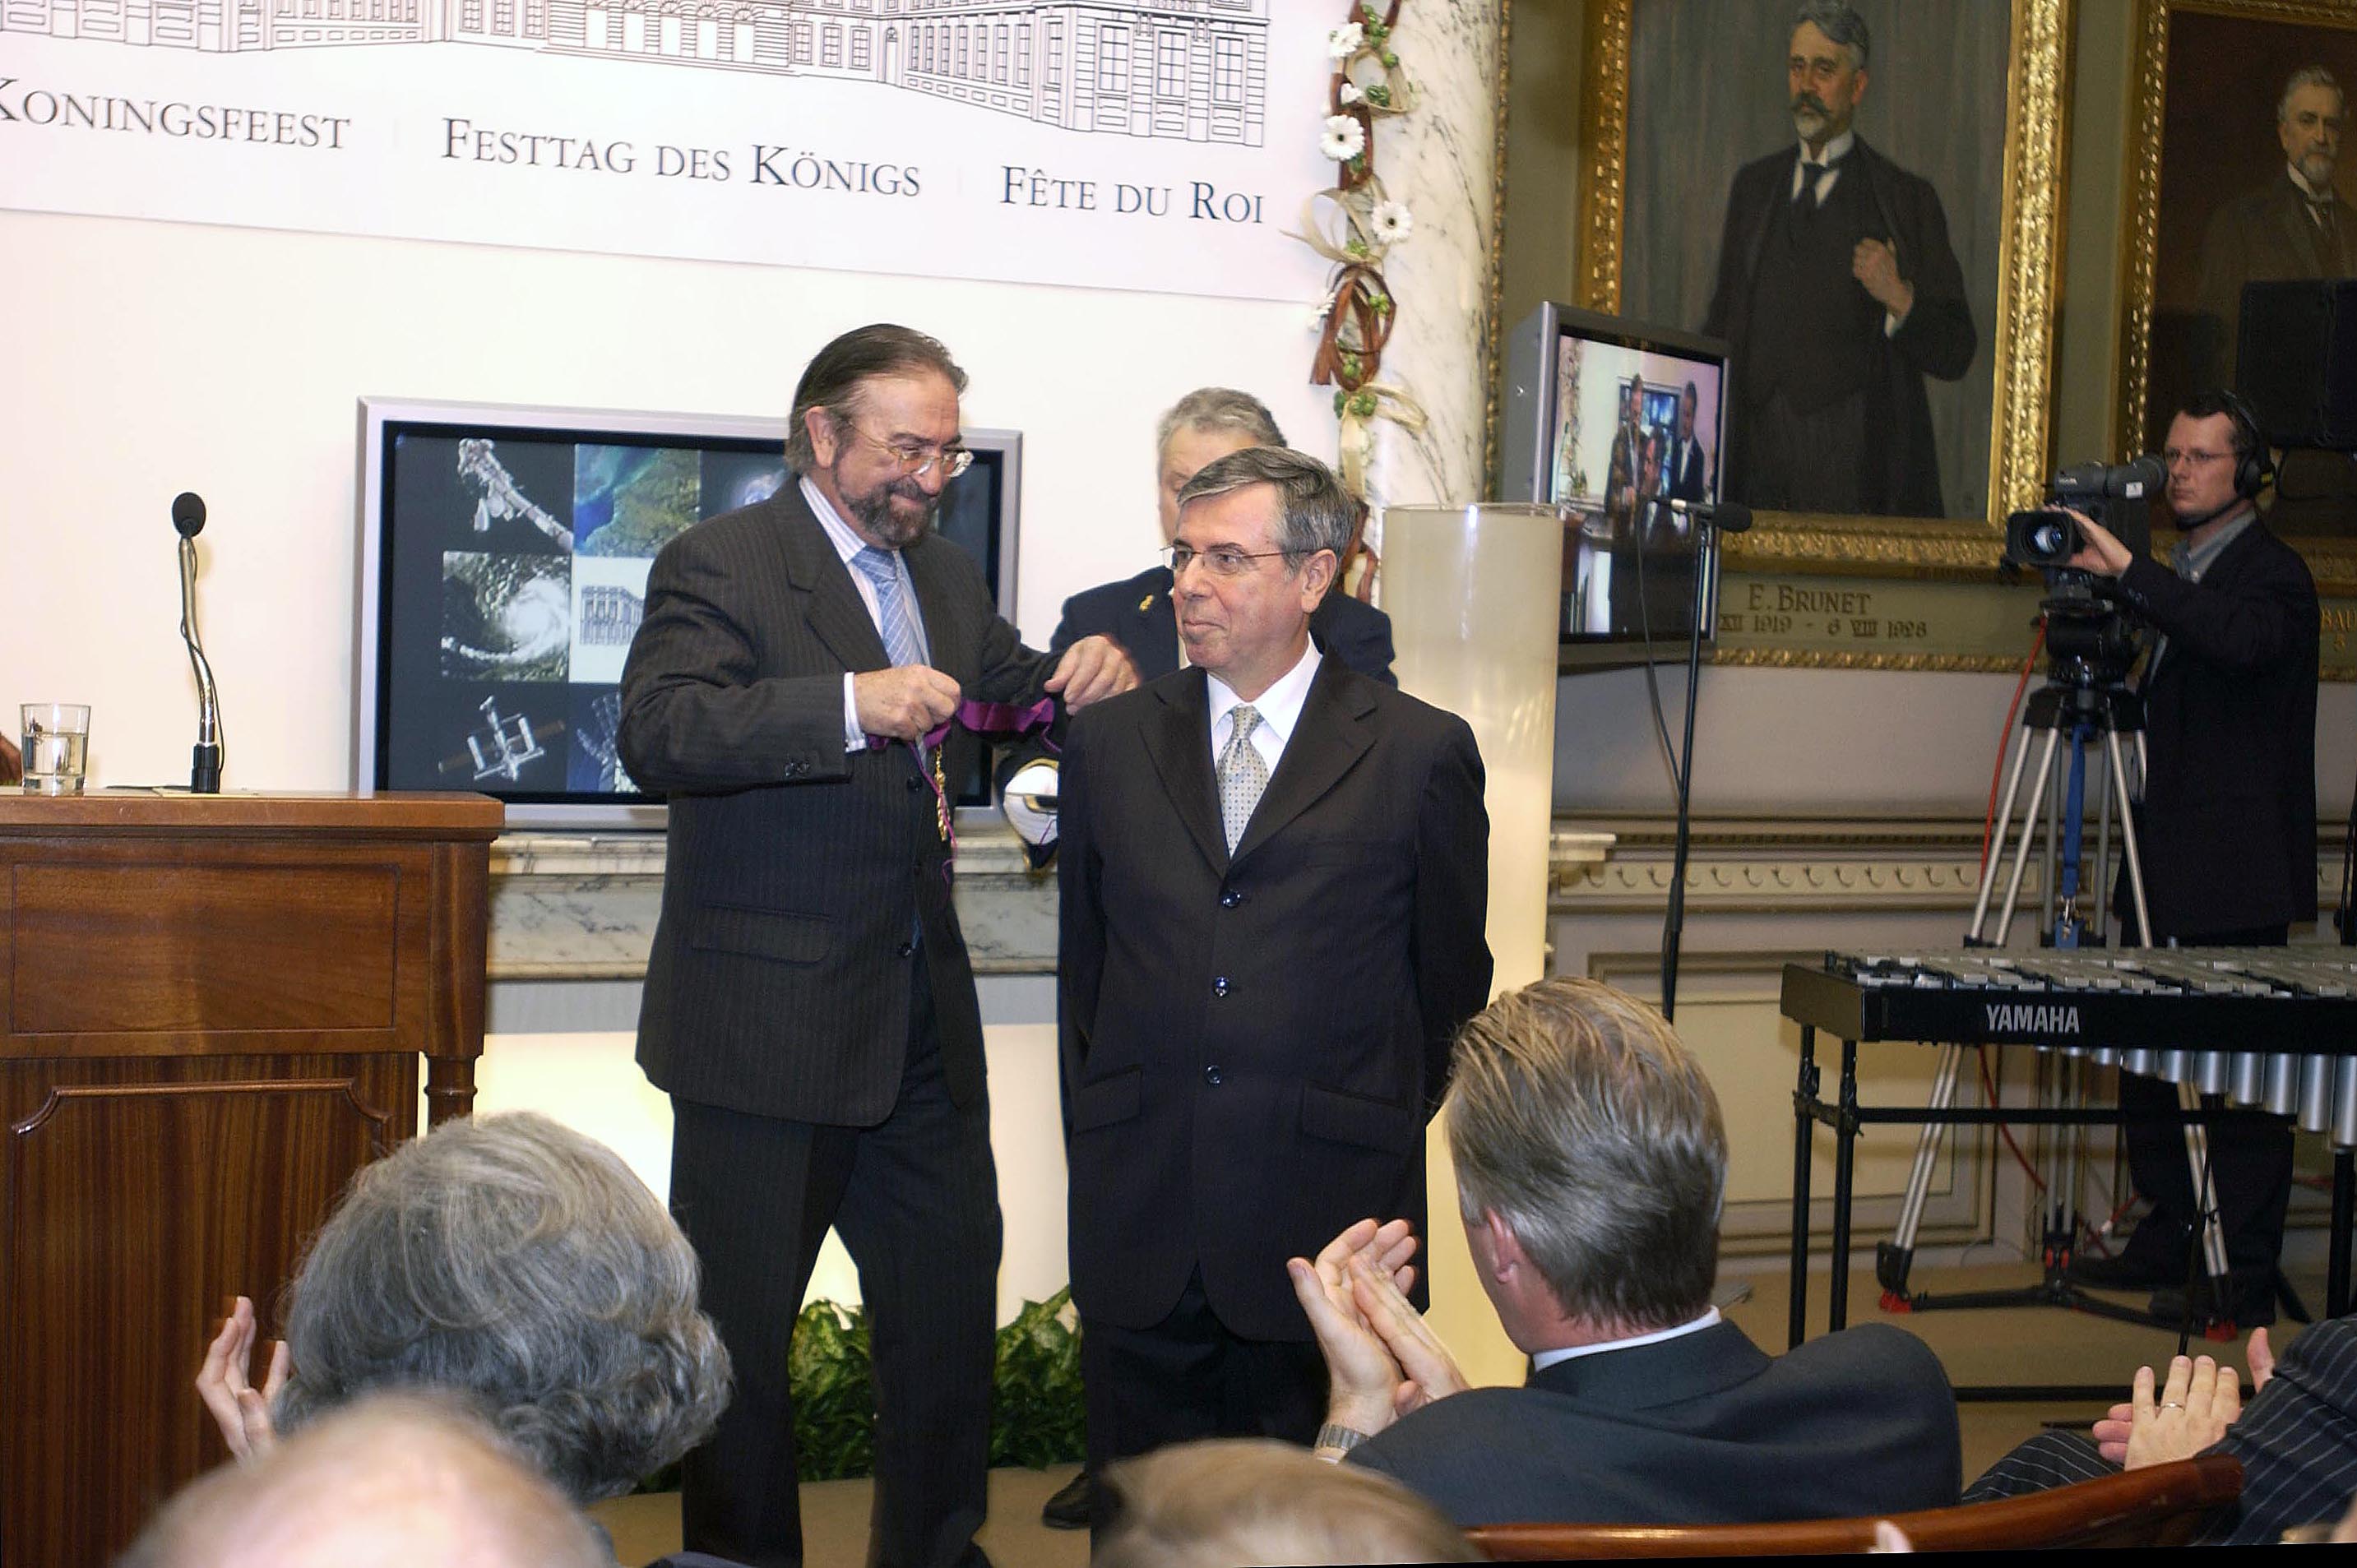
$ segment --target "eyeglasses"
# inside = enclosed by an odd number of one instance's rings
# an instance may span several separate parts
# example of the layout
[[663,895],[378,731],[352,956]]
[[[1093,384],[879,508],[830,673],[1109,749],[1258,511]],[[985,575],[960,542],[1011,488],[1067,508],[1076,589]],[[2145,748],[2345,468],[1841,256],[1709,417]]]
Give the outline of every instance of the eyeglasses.
[[1214,575],[1232,578],[1239,576],[1253,569],[1251,564],[1256,560],[1286,555],[1284,551],[1251,553],[1224,545],[1200,552],[1188,545],[1173,544],[1162,553],[1171,570],[1175,579],[1183,576],[1190,564],[1201,562]]
[[970,467],[974,455],[970,449],[954,446],[938,447],[912,441],[889,442],[869,435],[853,422],[845,421],[845,424],[853,434],[892,456],[908,477],[922,477],[939,465],[945,482],[961,475]]
[[2196,468],[2204,467],[2227,458],[2233,454],[2193,449],[2169,448],[2162,454],[2165,466],[2173,469],[2181,463]]

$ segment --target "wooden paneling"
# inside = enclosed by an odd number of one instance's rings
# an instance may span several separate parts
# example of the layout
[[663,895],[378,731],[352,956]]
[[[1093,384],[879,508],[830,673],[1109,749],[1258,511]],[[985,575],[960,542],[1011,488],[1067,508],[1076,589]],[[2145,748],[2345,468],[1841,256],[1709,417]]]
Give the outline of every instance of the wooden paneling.
[[[404,880],[399,864],[326,865],[285,863],[303,854],[292,845],[240,865],[190,864],[152,854],[110,854],[63,853],[14,865],[10,886],[13,947],[7,1018],[8,1035],[203,1033],[327,1029],[371,1030],[387,1036],[395,1025],[394,961]],[[411,850],[420,870],[431,851]]]
[[479,797],[191,797],[108,793],[78,799],[0,796],[0,1568],[105,1562],[125,1545],[162,1498],[225,1453],[191,1386],[204,1347],[234,1294],[252,1294],[270,1324],[304,1245],[356,1168],[414,1133],[419,1055],[426,1056],[434,1119],[467,1113],[482,1039],[489,845],[502,822],[498,804]]
[[306,1239],[360,1165],[414,1132],[415,1057],[316,1056],[168,1058],[126,1063],[84,1060],[0,1063],[0,1111],[7,1127],[0,1161],[0,1237],[9,1265],[0,1276],[0,1318],[19,1350],[0,1362],[0,1401],[22,1441],[0,1470],[0,1511],[8,1564],[101,1563],[124,1544],[162,1498],[226,1452],[191,1385],[203,1348],[232,1295],[253,1294],[267,1323]]

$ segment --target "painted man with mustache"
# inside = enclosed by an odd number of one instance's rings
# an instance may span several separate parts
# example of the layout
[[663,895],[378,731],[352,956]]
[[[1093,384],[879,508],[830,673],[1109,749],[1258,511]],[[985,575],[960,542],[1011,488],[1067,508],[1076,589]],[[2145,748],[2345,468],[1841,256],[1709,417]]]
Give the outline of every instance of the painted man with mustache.
[[2203,366],[2195,381],[2203,387],[2234,384],[2241,290],[2249,282],[2357,277],[2357,210],[2336,191],[2335,177],[2345,108],[2343,89],[2321,65],[2298,70],[2288,79],[2278,102],[2277,135],[2286,160],[2282,174],[2220,207],[2205,231],[2199,287]]
[[1978,346],[1940,199],[1931,185],[1873,150],[1851,126],[1867,89],[1869,40],[1865,22],[1840,0],[1808,0],[1797,12],[1788,59],[1791,111],[1799,143],[1742,166],[1729,188],[1716,290],[1703,330],[1731,344],[1735,398],[1724,446],[1723,497],[1756,507],[1795,511],[1937,516],[1944,511],[1924,376],[1961,379]]

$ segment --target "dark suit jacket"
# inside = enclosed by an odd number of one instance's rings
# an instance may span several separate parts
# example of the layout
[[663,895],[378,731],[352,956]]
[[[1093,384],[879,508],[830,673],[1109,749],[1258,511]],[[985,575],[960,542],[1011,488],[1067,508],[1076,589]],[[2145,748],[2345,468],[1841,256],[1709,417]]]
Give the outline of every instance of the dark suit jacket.
[[1252,1339],[1311,1338],[1283,1266],[1365,1215],[1423,1217],[1425,1125],[1445,1086],[1453,1032],[1486,1001],[1492,963],[1485,942],[1487,824],[1479,752],[1465,722],[1324,660],[1293,734],[1235,855],[1226,851],[1211,762],[1206,673],[1191,668],[1090,708],[1073,724],[1064,757],[1060,866],[1064,1059],[1070,1099],[1071,1242],[1074,1296],[1083,1316],[1141,1329],[1163,1320],[1199,1265],[1210,1305],[1231,1331]]
[[2336,197],[2330,204],[2334,218],[2334,236],[2327,242],[2309,214],[2306,199],[2285,170],[2268,183],[2223,203],[2213,214],[2204,232],[2196,296],[2201,316],[2195,346],[2197,387],[2230,387],[2234,384],[2241,292],[2247,282],[2357,277],[2357,209]]
[[[1938,194],[1929,182],[1892,164],[1858,137],[1843,166],[1842,179],[1862,179],[1878,236],[1895,246],[1900,274],[1915,289],[1915,304],[1895,334],[1884,336],[1884,309],[1846,274],[1836,283],[1855,292],[1853,330],[1869,338],[1876,370],[1865,392],[1867,461],[1860,491],[1867,513],[1940,516],[1943,510],[1924,376],[1951,381],[1962,378],[1975,354],[1976,336]],[[1727,499],[1749,500],[1743,411],[1755,400],[1746,394],[1760,369],[1746,350],[1753,317],[1777,302],[1756,300],[1754,282],[1777,205],[1789,203],[1796,152],[1791,145],[1740,167],[1731,184],[1721,240],[1717,280],[1703,331],[1730,343],[1738,414],[1723,435],[1721,493]]]
[[1680,1338],[1556,1363],[1519,1389],[1473,1389],[1426,1406],[1351,1452],[1349,1461],[1390,1475],[1432,1501],[1461,1527],[1506,1522],[1713,1524],[1850,1516],[1947,1506],[1957,1500],[1962,1459],[1954,1399],[1938,1359],[1913,1336],[1887,1325],[1865,1325],[1816,1338],[1772,1360],[1729,1322]]
[[[640,1020],[638,1059],[657,1087],[695,1101],[770,1117],[845,1125],[873,1124],[891,1111],[903,1076],[912,934],[920,924],[949,1089],[963,1105],[980,1096],[984,1063],[978,1008],[930,789],[909,746],[845,754],[843,674],[888,667],[877,629],[842,562],[791,478],[770,499],[696,525],[666,546],[651,566],[646,609],[623,673],[619,755],[635,780],[669,796],[668,865]],[[959,546],[931,533],[905,550],[934,665],[982,701],[1035,701],[1050,667],[996,614],[978,567]],[[972,736],[953,730],[943,762],[952,779],[971,765]]]
[[1682,443],[1673,434],[1666,463],[1671,474],[1667,492],[1673,499],[1693,501],[1706,500],[1709,495],[1709,467],[1708,456],[1698,435],[1690,443]]
[[2318,831],[2314,773],[2320,608],[2312,576],[2296,552],[2256,521],[2227,546],[2196,585],[2150,559],[2138,558],[2119,581],[2122,600],[2169,636],[2168,647],[2144,689],[2150,768],[2140,819],[2139,843],[2156,939],[2273,926],[2315,919]]
[[[1172,575],[1168,566],[1157,566],[1126,580],[1099,585],[1068,598],[1049,647],[1056,656],[1088,636],[1105,635],[1122,645],[1135,662],[1141,681],[1150,681],[1178,670],[1178,644],[1171,599]],[[1330,591],[1310,618],[1310,629],[1324,651],[1340,659],[1348,666],[1387,685],[1397,685],[1391,666],[1394,656],[1389,618],[1382,611],[1338,591]]]

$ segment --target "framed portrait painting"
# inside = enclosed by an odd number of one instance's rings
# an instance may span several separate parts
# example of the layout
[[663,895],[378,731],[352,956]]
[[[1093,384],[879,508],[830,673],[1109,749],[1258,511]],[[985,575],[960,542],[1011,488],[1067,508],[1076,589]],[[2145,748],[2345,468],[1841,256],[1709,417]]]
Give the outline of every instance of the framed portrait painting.
[[1589,0],[1579,290],[1586,307],[1726,340],[1732,366],[1719,493],[1753,507],[1759,526],[1727,542],[1729,570],[1986,580],[1996,562],[2005,512],[2037,501],[2045,476],[2061,190],[2062,111],[2072,0]]
[[[2242,293],[2247,284],[2357,278],[2357,180],[2346,120],[2349,91],[2357,91],[2357,8],[2341,0],[2138,0],[2122,263],[2121,376],[2115,435],[2121,448],[2159,451],[2175,405],[2195,392],[2239,385],[2271,360],[2267,316],[2244,323]],[[2269,523],[2307,555],[2327,596],[2357,594],[2357,469],[2346,453],[2296,448],[2283,453]]]

